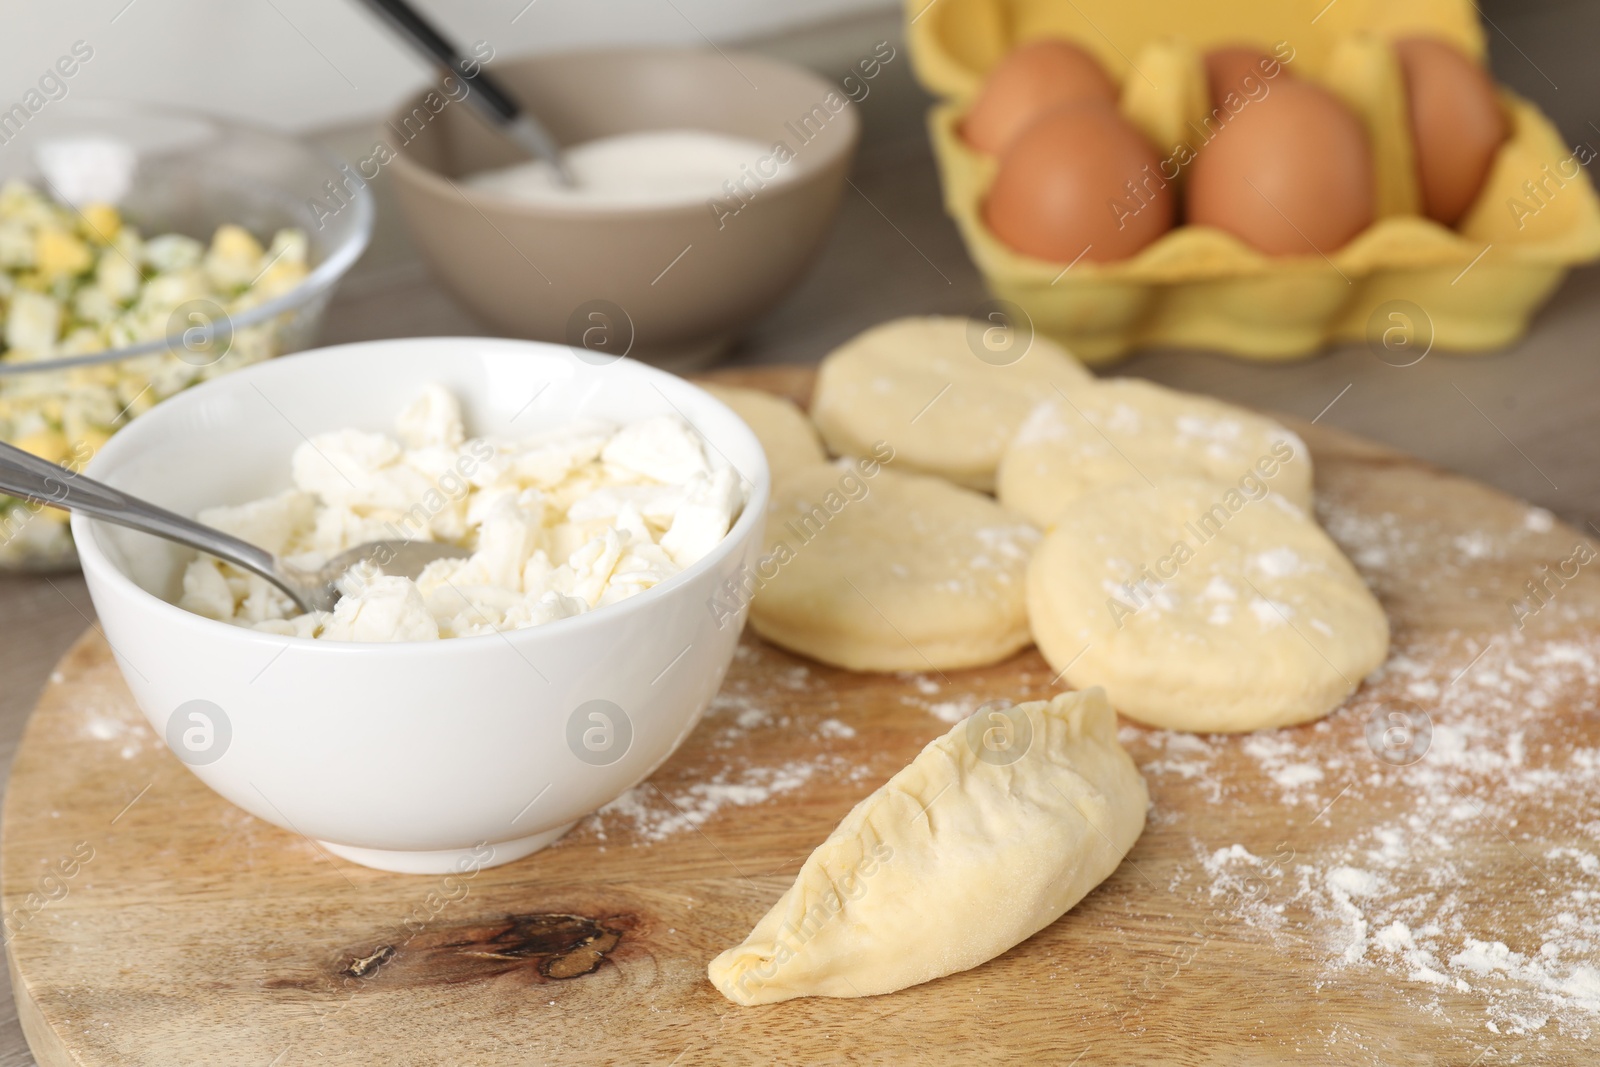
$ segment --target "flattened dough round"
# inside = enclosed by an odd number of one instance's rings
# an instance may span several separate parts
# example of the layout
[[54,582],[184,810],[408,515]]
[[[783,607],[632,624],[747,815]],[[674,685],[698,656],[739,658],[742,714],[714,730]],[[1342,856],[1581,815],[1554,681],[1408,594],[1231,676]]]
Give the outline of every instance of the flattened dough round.
[[1298,436],[1273,420],[1213,399],[1175,391],[1139,379],[1103,380],[1066,398],[1059,396],[1035,408],[1014,437],[999,466],[997,489],[1000,502],[1047,528],[1079,497],[1101,487],[1123,484],[1145,485],[1169,477],[1196,477],[1238,487],[1244,479],[1259,480],[1303,509],[1310,509],[1312,498],[1312,466],[1308,450]]
[[975,320],[957,317],[915,317],[892,320],[864,332],[826,356],[820,367],[811,414],[831,450],[840,455],[868,456],[879,441],[893,446],[899,468],[938,475],[970,488],[993,491],[996,467],[1013,434],[1038,402],[1092,382],[1093,376],[1066,351],[1042,336],[1034,336],[1024,355],[1012,363],[1000,366],[977,357],[968,336]]
[[764,391],[713,383],[700,383],[704,389],[735,412],[753,431],[766,454],[773,479],[800,467],[824,463],[827,457],[815,427],[800,408],[788,399]]
[[932,477],[899,473],[878,466],[876,475],[865,477],[863,460],[797,470],[774,486],[767,524],[768,561],[757,576],[764,580],[752,599],[750,621],[757,634],[785,648],[846,669],[874,671],[951,669],[999,662],[1030,643],[1025,598],[1026,564],[1039,535],[1035,527],[983,496]]
[[1028,575],[1028,613],[1039,649],[1073,687],[1104,685],[1118,711],[1149,725],[1200,732],[1233,732],[1288,725],[1319,718],[1340,704],[1387,655],[1389,631],[1385,614],[1348,561],[1315,522],[1278,494],[1225,500],[1226,487],[1195,479],[1170,479],[1154,485],[1111,487],[1083,498],[1067,511],[1036,551]]

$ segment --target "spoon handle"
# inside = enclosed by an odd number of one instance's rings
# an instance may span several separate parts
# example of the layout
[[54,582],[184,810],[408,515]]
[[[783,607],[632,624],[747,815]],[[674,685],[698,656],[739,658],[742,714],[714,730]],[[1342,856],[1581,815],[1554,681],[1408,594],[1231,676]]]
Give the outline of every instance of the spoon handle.
[[469,87],[468,102],[526,152],[551,164],[563,185],[575,184],[557,142],[534,116],[519,105],[509,93],[477,63],[467,61],[447,39],[406,0],[365,0],[367,6],[384,19],[421,53],[456,73]]
[[127,494],[6,443],[0,441],[0,491],[52,507],[81,512],[103,520],[187,545],[257,574],[276,585],[299,602],[304,594],[286,585],[284,577],[278,573],[276,557],[261,548]]

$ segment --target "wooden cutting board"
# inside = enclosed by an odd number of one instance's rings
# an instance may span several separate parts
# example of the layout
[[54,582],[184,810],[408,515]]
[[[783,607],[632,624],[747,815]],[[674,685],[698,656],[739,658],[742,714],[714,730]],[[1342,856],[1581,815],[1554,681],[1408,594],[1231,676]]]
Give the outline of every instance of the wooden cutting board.
[[[1045,696],[1053,673],[1032,650],[990,669],[922,675],[849,675],[786,654],[747,634],[719,701],[679,752],[622,806],[585,822],[548,851],[457,883],[352,866],[221,801],[166,751],[133,705],[100,635],[92,628],[62,660],[21,741],[3,814],[3,893],[8,959],[24,1030],[41,1065],[207,1064],[858,1063],[929,1061],[1125,1064],[1595,1062],[1582,967],[1600,882],[1595,850],[1600,733],[1592,655],[1600,650],[1600,588],[1585,568],[1517,631],[1508,603],[1538,566],[1566,559],[1581,536],[1520,503],[1422,463],[1313,426],[1302,427],[1316,457],[1321,518],[1371,581],[1393,619],[1397,660],[1324,724],[1246,737],[1197,738],[1124,725],[1124,741],[1148,775],[1153,804],[1148,830],[1119,870],[1063,919],[986,966],[889,996],[735,1008],[705,981],[706,961],[743,937],[847,810],[982,699]],[[811,372],[781,368],[720,376],[806,398]]]

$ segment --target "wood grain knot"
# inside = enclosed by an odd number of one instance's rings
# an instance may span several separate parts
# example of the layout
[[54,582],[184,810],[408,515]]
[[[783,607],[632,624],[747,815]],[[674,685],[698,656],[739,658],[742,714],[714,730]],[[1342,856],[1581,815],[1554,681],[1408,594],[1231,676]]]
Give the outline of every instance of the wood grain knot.
[[534,981],[567,980],[596,972],[638,922],[634,915],[612,914],[594,918],[568,913],[527,913],[490,921],[480,919],[435,925],[401,941],[371,943],[339,955],[336,978],[391,987],[466,983],[521,971]]
[[539,974],[554,979],[570,979],[595,972],[621,940],[624,930],[579,915],[563,914],[533,914],[509,917],[505,926],[486,941],[476,954],[492,959],[513,960],[536,960]]
[[395,952],[394,945],[385,945],[378,948],[368,955],[362,957],[352,958],[350,964],[340,973],[353,978],[363,978],[373,973],[392,958]]

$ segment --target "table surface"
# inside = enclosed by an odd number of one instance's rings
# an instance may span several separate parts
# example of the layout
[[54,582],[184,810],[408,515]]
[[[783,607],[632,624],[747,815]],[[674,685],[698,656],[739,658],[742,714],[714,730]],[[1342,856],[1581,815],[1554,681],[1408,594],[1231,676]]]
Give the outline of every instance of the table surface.
[[[1600,328],[1600,267],[1575,270],[1538,317],[1528,337],[1503,353],[1472,358],[1433,354],[1410,368],[1389,367],[1363,347],[1343,347],[1310,361],[1262,366],[1195,351],[1147,350],[1118,366],[1117,372],[1333,425],[1389,444],[1548,508],[1580,528],[1600,531],[1600,466],[1600,361],[1594,357]],[[865,136],[843,207],[821,259],[799,287],[757,325],[729,357],[734,365],[815,361],[849,336],[877,322],[904,314],[967,314],[987,297],[954,227],[942,212],[937,180],[922,122],[928,98],[915,86],[893,14],[850,19],[745,46],[804,63],[836,78],[885,38],[899,49],[860,104]],[[1600,5],[1571,0],[1531,3],[1482,2],[1495,77],[1545,109],[1572,144],[1600,145],[1592,102],[1600,97],[1600,65],[1593,64],[1588,43],[1600,38]],[[490,332],[434,284],[405,238],[384,176],[379,177],[379,226],[372,247],[343,285],[326,319],[322,343],[418,335],[479,335]],[[93,619],[93,609],[80,576],[0,577],[0,766],[7,770],[28,714],[56,660]],[[8,979],[0,972],[0,1067],[34,1063],[15,1018]],[[325,132],[318,139],[351,158],[364,153],[371,134],[363,127]]]

